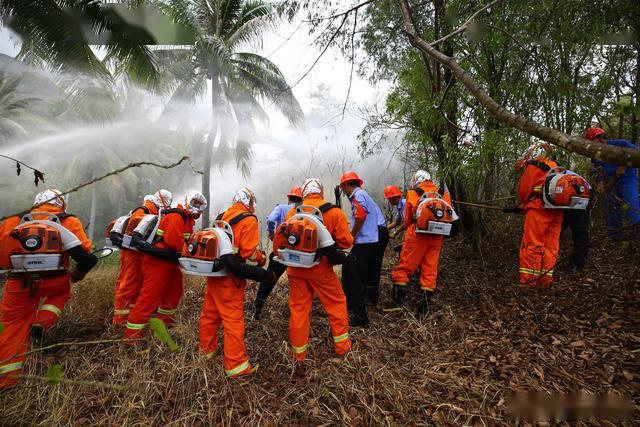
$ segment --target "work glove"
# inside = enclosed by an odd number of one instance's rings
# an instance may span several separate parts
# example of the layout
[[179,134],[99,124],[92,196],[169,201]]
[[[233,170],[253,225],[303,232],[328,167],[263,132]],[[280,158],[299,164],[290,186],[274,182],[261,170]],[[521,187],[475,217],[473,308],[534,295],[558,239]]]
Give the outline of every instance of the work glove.
[[503,213],[519,213],[523,211],[524,210],[520,207],[517,206],[513,207],[506,207],[502,209]]

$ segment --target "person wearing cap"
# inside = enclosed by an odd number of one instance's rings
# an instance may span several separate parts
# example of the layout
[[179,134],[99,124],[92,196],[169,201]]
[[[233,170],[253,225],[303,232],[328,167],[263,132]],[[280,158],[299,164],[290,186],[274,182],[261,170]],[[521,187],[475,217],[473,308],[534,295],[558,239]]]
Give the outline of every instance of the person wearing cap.
[[[142,265],[143,253],[131,248],[120,247],[120,271],[118,276],[119,282],[115,288],[114,309],[114,314],[112,323],[118,325],[125,325],[131,309],[138,296],[143,283]],[[170,208],[172,201],[172,193],[164,189],[160,189],[153,194],[145,196],[143,204],[132,211],[123,234],[131,235],[136,227],[144,216],[148,214],[157,215],[161,210]]]
[[[288,199],[288,204],[278,204],[269,215],[267,218],[266,224],[269,240],[273,241],[275,231],[284,221],[285,217],[289,210],[295,206],[300,204],[302,200],[302,188],[297,186],[292,188],[287,195]],[[271,293],[277,281],[283,275],[287,267],[273,260],[275,255],[273,251],[269,256],[269,263],[267,269],[274,272],[276,277],[276,281],[264,281],[260,283],[253,307],[253,320],[260,320],[262,309],[267,299]]]
[[128,317],[124,333],[125,343],[132,344],[144,336],[144,330],[149,320],[153,316],[160,319],[166,324],[172,324],[184,289],[183,278],[178,261],[184,244],[190,237],[196,220],[207,207],[207,199],[199,192],[190,192],[185,195],[184,201],[175,208],[163,210],[154,238],[152,243],[146,243],[137,247],[143,253],[142,262],[143,284],[135,303]]
[[353,316],[350,322],[350,326],[367,326],[369,322],[366,306],[367,287],[371,285],[374,280],[376,264],[379,250],[379,226],[378,212],[381,212],[379,208],[371,196],[361,187],[363,182],[355,172],[347,171],[342,176],[340,182],[340,188],[347,196],[352,206],[351,225],[351,233],[354,239],[354,245],[349,255],[349,259],[343,266],[343,285],[347,299],[347,305]]
[[[637,239],[640,234],[640,206],[638,198],[638,175],[637,168],[621,166],[613,163],[608,163],[593,159],[592,165],[598,193],[604,194],[605,220],[611,240],[620,240],[624,239],[623,226],[623,217],[625,217],[628,226],[633,228],[633,237]],[[610,140],[603,129],[595,127],[587,129],[584,136],[586,139],[604,144],[631,149],[636,149],[635,145],[626,140]]]
[[[71,298],[71,283],[79,281],[97,264],[97,257],[91,253],[92,242],[87,238],[80,220],[73,215],[66,212],[66,200],[59,190],[48,189],[37,194],[30,214],[33,220],[51,220],[55,217],[57,222],[76,237],[76,245],[65,250],[65,255],[75,260],[75,267],[69,269],[68,258],[64,263],[64,269],[26,273],[20,270],[14,271],[10,268],[4,288],[2,303],[0,307],[0,318],[3,329],[0,333],[0,390],[15,386],[22,371],[31,338],[37,343],[41,344],[45,333],[55,325],[62,313],[66,303]],[[12,233],[21,223],[21,218],[15,215],[0,223],[0,251],[15,244],[12,240],[20,237],[20,233]],[[1,262],[9,261],[10,253],[2,253]],[[60,245],[61,241],[57,240],[55,244]]]
[[[388,202],[396,211],[393,221],[387,226],[391,238],[395,238],[401,230],[404,220],[404,214],[406,199],[402,197],[402,193],[398,187],[394,185],[391,185],[384,188],[383,195]],[[398,227],[399,230],[395,231]]]

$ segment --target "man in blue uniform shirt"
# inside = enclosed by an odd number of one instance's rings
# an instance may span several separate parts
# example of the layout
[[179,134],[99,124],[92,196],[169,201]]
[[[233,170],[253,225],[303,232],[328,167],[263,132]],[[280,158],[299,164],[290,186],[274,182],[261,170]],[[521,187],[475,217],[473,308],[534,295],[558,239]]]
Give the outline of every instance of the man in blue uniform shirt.
[[[604,201],[606,222],[610,238],[614,240],[622,240],[624,236],[623,229],[623,217],[626,217],[627,226],[633,226],[633,237],[637,237],[640,224],[640,209],[638,197],[638,181],[637,168],[621,166],[613,163],[607,163],[597,160],[592,160],[592,164],[598,192],[605,195]],[[587,139],[614,146],[635,149],[635,145],[625,140],[608,140],[604,130],[600,128],[589,128],[585,134],[585,139]]]

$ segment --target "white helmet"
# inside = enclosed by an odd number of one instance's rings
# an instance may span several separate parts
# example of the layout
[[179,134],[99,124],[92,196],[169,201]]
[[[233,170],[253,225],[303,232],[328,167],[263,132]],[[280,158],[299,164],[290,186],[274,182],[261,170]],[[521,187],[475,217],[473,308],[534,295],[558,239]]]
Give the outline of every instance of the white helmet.
[[169,190],[161,189],[154,193],[151,197],[151,201],[160,209],[167,209],[171,207],[172,201],[172,194]]
[[418,170],[414,175],[411,182],[413,188],[414,187],[423,182],[428,180],[432,181],[432,179],[431,175],[428,171],[422,170]]
[[236,192],[233,198],[233,203],[242,203],[250,212],[254,213],[257,206],[257,200],[253,192],[249,188],[245,187]]
[[305,181],[302,187],[302,192],[303,198],[308,196],[310,194],[319,194],[322,196],[324,193],[323,185],[318,179],[314,178],[310,178]]
[[149,201],[153,201],[154,200],[154,196],[152,195],[145,195],[143,199],[143,203],[145,203]]
[[185,195],[184,206],[191,214],[198,215],[205,211],[208,204],[207,200],[203,194],[197,191],[189,192]]
[[34,202],[34,206],[38,206],[44,204],[48,204],[62,208],[64,210],[66,210],[66,198],[62,194],[62,192],[56,189],[48,189],[38,193],[35,197]]

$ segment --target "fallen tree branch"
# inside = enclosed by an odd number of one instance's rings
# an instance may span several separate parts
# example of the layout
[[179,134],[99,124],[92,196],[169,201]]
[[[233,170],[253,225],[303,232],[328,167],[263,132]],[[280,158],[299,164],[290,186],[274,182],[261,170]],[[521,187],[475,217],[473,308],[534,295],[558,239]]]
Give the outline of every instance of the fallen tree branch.
[[502,123],[572,152],[584,155],[590,158],[614,163],[624,166],[640,166],[640,151],[607,145],[577,137],[540,124],[529,118],[511,112],[491,98],[469,74],[452,58],[442,53],[418,36],[412,23],[413,19],[407,0],[397,0],[402,16],[405,28],[405,32],[411,45],[450,69],[457,79],[461,82],[486,110]]
[[60,194],[45,201],[38,205],[31,207],[20,212],[5,216],[0,219],[2,221],[10,217],[17,216],[22,216],[30,212],[33,208],[47,203],[61,196],[69,194],[91,185],[104,179],[111,176],[117,175],[129,169],[144,166],[152,166],[164,169],[171,169],[178,166],[184,162],[188,162],[195,174],[203,174],[203,172],[195,169],[188,156],[183,156],[180,160],[174,163],[166,165],[145,161],[132,163],[84,183],[65,191]]

